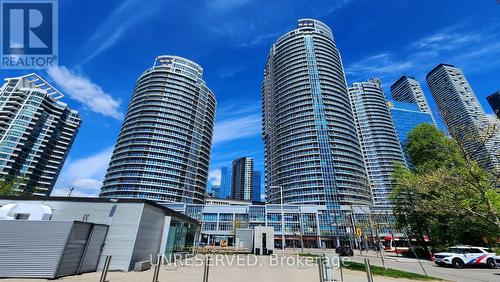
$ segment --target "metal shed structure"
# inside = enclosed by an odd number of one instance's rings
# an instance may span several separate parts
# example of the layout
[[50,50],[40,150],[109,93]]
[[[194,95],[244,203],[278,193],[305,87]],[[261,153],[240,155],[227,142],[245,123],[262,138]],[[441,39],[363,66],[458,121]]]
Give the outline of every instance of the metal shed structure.
[[99,259],[108,229],[108,225],[97,224],[75,221],[47,221],[11,220],[0,220],[0,278],[12,277],[33,278],[55,278],[87,272],[92,272],[97,270]]
[[[32,218],[48,217],[50,213],[50,220],[46,221],[37,220],[41,223],[59,221],[82,221],[88,223],[107,225],[109,227],[98,263],[97,270],[102,270],[106,256],[111,255],[112,257],[109,270],[128,271],[133,269],[136,262],[148,261],[159,253],[168,255],[172,252],[181,252],[189,249],[199,237],[200,223],[194,219],[148,200],[138,199],[120,199],[98,198],[68,197],[0,196],[0,222],[15,221],[33,221]],[[37,237],[37,231],[32,233],[28,239],[44,245],[47,237],[56,236],[48,234],[43,237]],[[83,260],[80,271],[93,268],[93,261]],[[34,207],[42,205],[50,210],[36,216],[35,215],[39,209]],[[88,250],[97,251],[98,247],[90,244]],[[66,256],[61,259],[67,261],[74,260],[72,256]],[[6,207],[10,211],[1,213],[2,207]],[[0,241],[0,254],[4,251]],[[56,251],[54,249],[51,255],[55,255]]]

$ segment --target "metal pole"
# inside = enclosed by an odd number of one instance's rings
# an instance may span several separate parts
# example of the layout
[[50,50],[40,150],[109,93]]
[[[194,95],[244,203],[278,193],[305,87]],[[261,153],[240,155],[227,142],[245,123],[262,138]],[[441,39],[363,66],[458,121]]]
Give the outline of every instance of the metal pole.
[[386,220],[390,227],[391,234],[393,245],[394,243],[394,247],[396,255],[397,257],[398,255],[396,241],[394,236],[392,224],[389,223],[389,218],[387,210],[386,212]]
[[100,280],[100,282],[109,282],[106,279],[107,274],[109,269],[110,261],[112,256],[111,255],[107,255],[105,261],[103,269]]
[[339,268],[341,280],[341,282],[345,281],[343,279],[342,261],[342,259],[341,261],[339,256]]
[[322,256],[317,259],[319,275],[319,282],[324,282],[324,277],[323,260],[323,256]]
[[[357,236],[356,232],[354,233],[354,237],[357,247],[359,247],[360,255],[362,255],[362,245],[361,247],[362,242],[360,237],[358,236]],[[356,224],[355,216],[354,214],[352,205],[350,205],[351,215],[351,219],[354,231],[355,231],[356,231]]]
[[385,260],[382,248],[383,248],[383,244],[380,242],[378,242],[380,251],[381,258],[382,264],[385,270],[387,270],[387,266],[385,264]]
[[402,231],[406,234],[405,235],[408,239],[408,243],[414,254],[417,259],[417,260],[425,275],[428,276],[428,275],[425,270],[417,254],[416,253],[416,252],[411,243],[411,241],[409,237],[408,238],[408,233],[404,230]]
[[369,259],[368,258],[364,258],[365,268],[367,275],[367,281],[369,282],[373,282],[373,277],[371,271],[371,267],[369,261]]
[[208,282],[209,280],[209,269],[210,259],[210,255],[207,254],[205,259],[204,272],[203,278],[203,282]]
[[301,250],[303,254],[304,252],[304,247],[303,236],[304,230],[302,217],[302,213],[300,211],[299,215],[300,225],[300,236]]
[[281,220],[282,224],[281,228],[282,234],[282,250],[284,251],[286,241],[285,240],[285,230],[284,215],[283,198],[283,193],[282,186],[279,186],[280,190],[281,208]]
[[152,282],[159,282],[159,273],[161,260],[161,256],[159,253],[157,256],[157,259],[154,271],[153,278]]

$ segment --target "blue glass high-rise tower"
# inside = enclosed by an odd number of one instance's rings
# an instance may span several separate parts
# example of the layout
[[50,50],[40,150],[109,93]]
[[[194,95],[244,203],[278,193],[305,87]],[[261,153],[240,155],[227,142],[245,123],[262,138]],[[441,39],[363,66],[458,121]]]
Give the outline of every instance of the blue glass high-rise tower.
[[387,104],[391,113],[398,136],[402,146],[404,148],[407,138],[409,132],[418,125],[423,123],[427,123],[435,125],[434,120],[431,114],[427,112],[420,111],[418,105],[411,103],[406,103],[394,101],[388,101]]
[[231,189],[232,183],[232,168],[228,167],[222,167],[221,170],[221,179],[219,197],[223,199],[228,199],[229,197],[230,199],[232,187]]
[[261,201],[261,171],[253,171],[253,183],[252,197],[252,201],[259,202]]

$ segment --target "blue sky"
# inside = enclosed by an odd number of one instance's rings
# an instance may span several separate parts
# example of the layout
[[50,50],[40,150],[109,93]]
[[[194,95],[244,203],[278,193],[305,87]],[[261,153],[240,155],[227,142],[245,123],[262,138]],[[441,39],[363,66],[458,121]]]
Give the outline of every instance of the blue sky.
[[[204,79],[217,97],[218,105],[211,165],[210,181],[217,182],[220,177],[219,167],[229,165],[234,158],[251,155],[255,160],[256,169],[263,170],[263,145],[261,139],[260,97],[263,69],[270,46],[280,35],[294,28],[298,18],[316,18],[326,23],[333,29],[336,42],[342,56],[348,82],[366,80],[375,76],[381,78],[387,94],[389,86],[402,75],[416,76],[423,86],[429,101],[434,103],[425,82],[425,74],[439,63],[450,63],[462,68],[486,111],[492,113],[484,98],[500,88],[500,4],[495,0],[370,0],[279,1],[221,0],[195,1],[96,0],[74,1],[61,0],[59,4],[59,68],[38,72],[66,94],[64,101],[81,112],[83,123],[52,195],[66,194],[69,186],[75,186],[75,195],[97,195],[136,80],[144,70],[152,65],[156,56],[166,54],[183,56],[200,64],[204,69]],[[16,76],[28,72],[0,70],[3,77]]]

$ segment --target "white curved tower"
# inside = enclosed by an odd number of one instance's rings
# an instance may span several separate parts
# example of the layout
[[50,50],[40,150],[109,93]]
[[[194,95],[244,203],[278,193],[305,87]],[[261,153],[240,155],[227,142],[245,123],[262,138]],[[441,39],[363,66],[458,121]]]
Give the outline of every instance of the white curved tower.
[[323,230],[327,230],[322,236],[345,234],[345,230],[340,225],[342,205],[366,205],[370,203],[370,196],[363,159],[352,114],[342,62],[330,28],[320,21],[309,19],[300,19],[297,28],[280,37],[272,47],[267,59],[262,87],[263,98],[263,138],[265,149],[265,181],[267,202],[279,205],[282,199],[284,203],[325,205],[332,212],[319,218]]
[[216,104],[215,96],[202,79],[202,68],[197,64],[187,59],[175,56],[159,56],[152,67],[144,72],[138,80],[107,171],[100,196],[116,198],[144,198],[159,202],[204,203],[205,196]]
[[372,194],[373,202],[375,206],[387,207],[390,206],[389,195],[392,189],[391,178],[396,163],[405,164],[404,156],[390,111],[379,79],[374,79],[364,82],[355,82],[349,89],[350,96],[366,167]]

